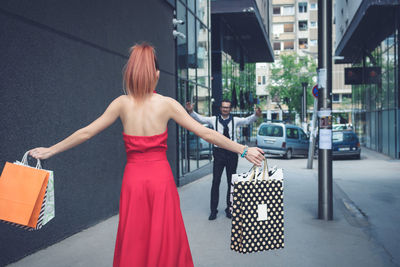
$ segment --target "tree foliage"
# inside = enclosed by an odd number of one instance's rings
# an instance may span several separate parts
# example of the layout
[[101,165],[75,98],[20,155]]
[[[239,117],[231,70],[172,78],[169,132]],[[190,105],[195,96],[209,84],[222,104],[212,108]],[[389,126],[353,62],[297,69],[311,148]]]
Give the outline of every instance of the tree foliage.
[[273,101],[278,103],[279,105],[283,104],[287,105],[289,112],[295,111],[301,114],[301,101],[303,92],[302,87],[302,82],[308,82],[307,91],[307,106],[313,105],[313,98],[311,89],[314,85],[313,77],[316,77],[316,62],[311,57],[305,56],[299,56],[293,53],[291,54],[282,54],[280,57],[279,62],[272,64],[271,69],[271,76],[269,82],[268,88]]

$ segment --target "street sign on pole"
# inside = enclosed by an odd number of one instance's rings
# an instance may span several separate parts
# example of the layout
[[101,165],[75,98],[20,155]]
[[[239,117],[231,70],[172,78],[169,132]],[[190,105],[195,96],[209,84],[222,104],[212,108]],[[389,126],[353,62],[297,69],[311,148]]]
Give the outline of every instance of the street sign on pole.
[[312,93],[315,98],[318,99],[318,84],[316,85],[312,88]]

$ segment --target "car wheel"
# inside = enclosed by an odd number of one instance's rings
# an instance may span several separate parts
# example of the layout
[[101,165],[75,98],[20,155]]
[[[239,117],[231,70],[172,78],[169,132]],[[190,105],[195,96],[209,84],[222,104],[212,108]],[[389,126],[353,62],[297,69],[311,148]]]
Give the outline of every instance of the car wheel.
[[284,156],[285,159],[291,159],[292,157],[292,150],[290,149],[288,150],[287,150],[286,154]]
[[361,154],[359,154],[355,156],[355,159],[361,159]]

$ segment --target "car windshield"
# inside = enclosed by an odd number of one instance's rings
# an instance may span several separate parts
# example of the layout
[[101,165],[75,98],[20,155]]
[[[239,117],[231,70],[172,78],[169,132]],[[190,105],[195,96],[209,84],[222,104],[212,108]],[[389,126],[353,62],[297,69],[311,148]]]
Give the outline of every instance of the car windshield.
[[335,132],[334,130],[332,138],[333,143],[334,142],[345,142],[354,141],[354,137],[353,133],[349,132]]
[[283,135],[283,131],[282,126],[276,125],[264,125],[266,126],[262,126],[259,131],[259,135],[262,136],[280,137],[284,136]]

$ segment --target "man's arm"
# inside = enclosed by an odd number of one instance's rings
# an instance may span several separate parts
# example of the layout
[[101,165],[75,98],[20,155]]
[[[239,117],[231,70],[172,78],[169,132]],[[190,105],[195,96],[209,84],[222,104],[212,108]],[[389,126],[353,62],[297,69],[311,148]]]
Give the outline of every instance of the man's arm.
[[200,123],[204,124],[208,124],[210,126],[214,127],[215,117],[216,116],[210,117],[206,117],[201,115],[197,113],[193,110],[193,104],[192,104],[188,102],[186,104],[186,108],[191,117]]
[[255,122],[262,115],[261,110],[262,109],[258,108],[256,109],[254,114],[244,118],[236,117],[235,118],[235,125],[238,126],[251,124]]

